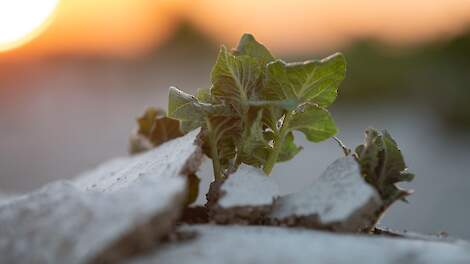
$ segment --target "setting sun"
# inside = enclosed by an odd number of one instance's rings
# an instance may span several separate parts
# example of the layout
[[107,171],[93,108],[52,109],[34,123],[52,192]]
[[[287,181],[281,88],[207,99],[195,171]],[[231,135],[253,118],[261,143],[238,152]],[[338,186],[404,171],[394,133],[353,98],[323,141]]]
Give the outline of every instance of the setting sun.
[[0,0],[0,51],[10,50],[23,44],[37,36],[45,27],[51,19],[59,0]]

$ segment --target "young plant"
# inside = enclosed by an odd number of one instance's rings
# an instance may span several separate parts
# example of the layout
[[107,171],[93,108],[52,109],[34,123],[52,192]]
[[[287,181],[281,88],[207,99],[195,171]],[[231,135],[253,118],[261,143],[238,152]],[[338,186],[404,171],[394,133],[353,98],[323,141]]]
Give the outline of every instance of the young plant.
[[215,178],[220,179],[243,163],[263,168],[265,174],[270,174],[276,163],[292,159],[302,148],[295,144],[293,131],[297,130],[303,132],[309,141],[319,142],[334,136],[337,131],[335,124],[327,109],[336,99],[338,86],[344,78],[346,67],[345,58],[340,54],[335,54],[322,60],[312,60],[303,62],[289,63],[274,58],[267,48],[255,40],[251,34],[244,34],[235,51],[229,51],[223,45],[211,73],[211,88],[199,90],[195,97],[181,91],[174,87],[170,88],[168,113],[170,117],[180,120],[184,131],[202,126],[205,145],[204,146],[205,153],[212,158]]
[[396,184],[400,182],[413,180],[414,174],[408,172],[403,156],[396,142],[387,131],[380,132],[374,129],[370,128],[365,131],[365,143],[357,147],[355,153],[361,168],[362,173],[366,181],[373,186],[379,193],[386,207],[398,200],[406,201],[405,197],[412,192],[399,188]]
[[[235,171],[242,163],[262,168],[268,176],[276,163],[292,159],[303,147],[296,146],[293,131],[301,131],[310,142],[319,142],[334,136],[337,131],[334,121],[327,109],[336,99],[338,87],[345,76],[346,66],[345,57],[338,53],[321,60],[311,60],[302,62],[288,63],[276,58],[250,34],[244,34],[241,39],[236,50],[230,51],[222,45],[211,73],[211,87],[207,89],[199,89],[194,97],[174,87],[169,88],[168,118],[163,111],[151,107],[138,120],[139,128],[131,139],[132,152],[140,152],[159,145],[166,141],[180,136],[200,126],[204,153],[212,159],[214,176],[216,181],[224,179],[227,175]],[[357,147],[354,154],[360,166],[364,179],[378,191],[384,203],[384,209],[397,200],[404,199],[411,192],[398,188],[397,183],[403,181],[411,181],[414,175],[408,172],[401,152],[389,133],[385,131],[381,133],[373,129],[367,129],[365,143]],[[196,175],[190,175],[188,202],[194,201],[197,196],[199,179]],[[334,137],[347,156],[352,152],[338,139]]]

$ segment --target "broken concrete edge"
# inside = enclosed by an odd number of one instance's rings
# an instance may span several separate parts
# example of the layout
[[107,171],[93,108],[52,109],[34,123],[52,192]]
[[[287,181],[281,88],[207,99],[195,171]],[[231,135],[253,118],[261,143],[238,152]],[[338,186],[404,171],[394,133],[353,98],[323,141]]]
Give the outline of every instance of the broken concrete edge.
[[[232,215],[231,210],[225,211],[221,214],[216,215],[210,214],[206,206],[191,206],[184,209],[181,217],[178,222],[178,225],[212,224],[225,225],[252,225],[257,226],[261,225],[266,226],[293,228],[303,229],[305,228],[333,232],[337,232],[338,228],[338,224],[325,225],[320,223],[317,215],[310,216],[309,218],[305,217],[299,218],[294,217],[281,220],[266,217],[270,213],[258,214],[252,218],[236,218]],[[350,233],[377,235],[381,235],[395,237],[405,237],[400,233],[396,233],[389,231],[384,228],[380,228],[376,227],[370,228],[370,225],[366,225],[366,227]],[[248,212],[247,208],[236,208],[237,211]],[[415,239],[421,239],[418,237],[410,237],[406,236],[406,238]],[[251,219],[251,222],[246,220]]]
[[262,222],[267,225],[276,226],[284,226],[296,228],[296,227],[320,230],[343,233],[370,233],[377,222],[375,216],[376,214],[374,210],[375,208],[373,200],[369,201],[364,210],[359,211],[359,210],[349,217],[348,225],[343,222],[322,223],[318,214],[314,214],[306,216],[301,216],[293,215],[282,219],[274,218],[265,218]]
[[221,197],[225,195],[225,193],[221,190],[221,186],[222,186],[225,180],[224,179],[218,180],[217,179],[210,183],[208,192],[206,194],[206,202],[205,206],[209,211],[212,208],[216,207],[218,202]]
[[[361,233],[369,233],[379,220],[385,210],[383,203],[379,195],[374,195],[360,208],[354,211],[351,215],[347,217],[347,222],[341,221],[322,223],[320,215],[314,214],[299,216],[294,214],[281,218],[272,217],[270,216],[279,200],[279,196],[273,196],[272,202],[269,204],[253,206],[248,205],[244,206],[233,206],[227,207],[221,206],[220,202],[227,193],[223,190],[224,184],[227,180],[234,176],[232,173],[227,179],[215,181],[211,183],[208,193],[206,194],[207,202],[205,206],[207,209],[207,219],[201,220],[218,224],[266,225],[271,226],[279,226],[300,227],[338,232]],[[201,221],[193,221],[190,219],[186,218],[181,222],[194,223],[201,223]],[[370,186],[365,180],[364,185]],[[376,190],[371,185],[371,189]]]
[[249,225],[255,225],[263,223],[266,223],[266,217],[272,210],[274,202],[266,206],[235,206],[227,208],[221,207],[218,202],[227,193],[222,190],[222,186],[226,180],[219,180],[211,183],[207,195],[206,193],[207,201],[205,207],[207,211],[207,222],[224,225],[230,224]]
[[[180,210],[175,210],[174,206],[167,206],[158,214],[144,222],[138,223],[132,228],[123,233],[118,240],[115,241],[103,249],[88,262],[92,264],[115,263],[137,256],[156,249],[162,238],[168,234],[172,233],[175,226],[175,222],[180,218],[181,212]],[[186,196],[184,192],[174,195],[171,199],[180,205],[184,204]],[[167,230],[164,232],[161,230]]]
[[[272,179],[267,176],[258,168],[245,165],[241,165],[238,169],[223,180],[217,180],[212,182],[206,195],[207,201],[206,205],[209,221],[219,224],[232,224],[255,225],[264,223],[267,215],[271,212],[275,200],[279,194],[279,186]],[[252,192],[257,196],[251,200]],[[263,193],[260,195],[256,190],[258,190]]]
[[266,218],[263,222],[268,225],[275,226],[285,226],[295,228],[306,228],[341,233],[369,233],[374,227],[376,223],[375,218],[376,213],[375,210],[377,208],[376,203],[372,197],[365,207],[361,208],[361,210],[356,210],[353,214],[348,217],[348,223],[336,221],[338,222],[322,223],[318,214],[313,214],[305,216],[292,215],[288,217],[280,219],[278,218]]
[[191,155],[186,162],[186,163],[183,167],[180,172],[180,175],[184,176],[188,176],[197,172],[202,163],[204,159],[204,155],[202,149],[203,142],[202,131],[199,131],[199,132],[193,144],[198,147],[196,149]]
[[218,203],[221,207],[226,208],[242,207],[246,206],[255,207],[261,207],[272,206],[274,199],[278,197],[280,193],[278,184],[272,177],[268,177],[260,168],[241,164],[236,172],[228,177],[221,187],[221,190],[226,194],[220,198]]
[[320,229],[338,232],[357,233],[368,232],[375,224],[379,215],[377,212],[382,208],[383,203],[376,189],[366,183],[360,172],[359,164],[350,155],[336,160],[328,166],[324,172],[307,188],[301,191],[283,196],[276,200],[273,211],[270,215],[271,221],[278,225],[282,225],[295,227],[297,226],[314,229]]
[[175,239],[165,245],[157,252],[131,260],[131,264],[170,263],[221,263],[225,262],[238,263],[311,263],[313,259],[320,263],[443,263],[469,263],[470,258],[469,247],[441,241],[424,241],[364,235],[341,234],[305,229],[295,229],[261,226],[220,226],[208,224],[208,225],[181,225],[174,235]]
[[405,230],[397,230],[390,228],[384,227],[376,227],[372,230],[371,230],[370,234],[391,237],[408,239],[415,240],[435,241],[440,242],[445,242],[458,244],[465,245],[470,247],[470,242],[457,238],[453,237],[448,234],[444,232],[433,234],[422,234]]
[[[295,227],[300,225],[301,226],[314,229],[334,231],[342,230],[348,232],[356,233],[377,234],[383,235],[388,232],[381,230],[380,232],[377,226],[386,211],[396,202],[401,200],[399,199],[386,203],[380,195],[378,196],[381,206],[374,205],[373,199],[369,200],[367,207],[372,208],[372,210],[365,210],[366,214],[357,211],[352,217],[356,221],[362,219],[367,219],[367,221],[363,223],[362,227],[355,230],[348,230],[340,223],[333,223],[329,225],[322,225],[317,214],[307,217],[298,217],[294,215],[290,218],[281,220],[277,219],[267,222],[276,225],[282,225]],[[376,187],[364,180],[364,182],[371,186],[378,194],[380,194]],[[418,236],[414,236],[415,239],[421,239],[425,236],[414,233]],[[400,232],[393,235],[390,233],[389,235],[393,236],[395,235],[400,236],[404,232]],[[413,190],[406,190],[409,194],[413,194]],[[408,232],[408,235],[402,237],[411,238]],[[357,161],[353,155],[348,155],[351,157]]]
[[[369,200],[364,210],[354,212],[350,219],[357,228],[351,229],[340,222],[334,222],[326,225],[321,223],[318,215],[313,215],[306,217],[301,217],[293,216],[282,220],[270,218],[266,216],[272,211],[272,207],[257,208],[259,211],[253,211],[253,208],[249,206],[237,207],[226,210],[216,203],[226,194],[221,188],[225,180],[215,181],[210,184],[209,192],[206,194],[207,202],[205,206],[188,207],[184,209],[183,216],[177,225],[188,224],[209,224],[207,223],[226,225],[231,224],[254,225],[277,226],[283,226],[291,228],[305,228],[321,230],[333,232],[340,232],[364,234],[377,235],[384,235],[385,231],[377,232],[376,224],[390,205],[381,205],[372,199]],[[410,236],[408,232],[406,238],[422,240],[424,237],[420,235]],[[401,234],[388,235],[393,236],[404,236]],[[275,198],[273,205],[278,201]]]
[[215,179],[214,181],[210,183],[209,189],[207,193],[206,194],[206,198],[207,202],[204,206],[206,209],[207,214],[208,218],[208,222],[211,222],[221,224],[221,223],[216,221],[217,217],[216,216],[220,210],[220,208],[218,204],[219,200],[226,194],[221,189],[221,188],[225,181],[225,179]]
[[271,212],[273,206],[235,206],[237,207],[225,208],[221,208],[219,207],[213,208],[209,211],[210,219],[211,223],[215,223],[223,225],[229,225],[227,224],[236,225],[270,225],[268,221],[266,216]]
[[[172,234],[178,221],[182,216],[185,209],[185,203],[188,189],[187,186],[183,192],[175,194],[170,200],[174,200],[178,207],[168,206],[162,210],[160,214],[153,217],[144,222],[136,224],[132,229],[128,230],[121,234],[120,238],[103,249],[90,260],[89,263],[115,263],[156,249],[161,240],[167,236]],[[202,150],[202,141],[199,132],[193,144],[197,147],[193,153],[189,156],[179,174],[180,176],[185,177],[196,172],[201,164],[204,158]],[[165,229],[167,232],[160,232]]]
[[[358,208],[352,211],[350,215],[344,218],[344,221],[329,221],[322,222],[322,217],[317,213],[306,215],[299,215],[293,214],[286,217],[278,218],[269,216],[279,201],[278,197],[274,198],[271,204],[262,206],[249,206],[251,205],[223,207],[220,202],[227,193],[223,189],[225,182],[235,175],[235,173],[230,175],[227,179],[211,182],[209,191],[206,195],[207,199],[205,215],[197,220],[193,220],[188,217],[191,214],[186,214],[186,217],[180,222],[193,223],[205,223],[209,222],[219,224],[267,225],[270,226],[279,226],[300,227],[338,232],[355,233],[370,233],[378,223],[380,219],[391,204],[384,204],[383,200],[378,193],[374,186],[366,182],[362,176],[359,165],[353,157],[349,156],[341,159],[349,159],[349,163],[357,164],[357,170],[358,180],[362,180],[365,186],[369,186],[368,188],[375,191],[376,195],[373,195]],[[335,162],[331,166],[334,166]]]

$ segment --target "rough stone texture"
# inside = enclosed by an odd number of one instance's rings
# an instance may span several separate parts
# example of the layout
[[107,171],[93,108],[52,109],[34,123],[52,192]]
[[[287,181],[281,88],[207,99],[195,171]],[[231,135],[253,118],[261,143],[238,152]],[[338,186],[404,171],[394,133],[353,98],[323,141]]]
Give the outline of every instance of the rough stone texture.
[[186,136],[169,142],[152,151],[139,155],[109,162],[71,182],[59,182],[48,185],[35,192],[11,199],[0,206],[0,254],[2,263],[114,263],[155,245],[159,238],[170,230],[183,205],[186,192],[186,178],[180,175],[196,169],[201,157],[200,147],[195,144],[198,131],[194,131]]
[[211,189],[208,195],[208,206],[210,210],[210,215],[213,220],[218,223],[253,223],[253,221],[261,221],[265,215],[271,211],[274,199],[279,195],[279,187],[273,178],[266,176],[260,169],[242,164],[235,173],[229,176],[224,182],[211,184]]
[[109,162],[99,167],[90,173],[86,173],[78,177],[75,181],[78,187],[84,190],[100,192],[112,192],[128,186],[134,183],[145,179],[159,177],[162,181],[165,178],[174,178],[175,175],[186,174],[197,170],[202,160],[202,153],[198,144],[198,135],[200,130],[198,129],[191,132],[185,136],[166,143],[151,151],[128,158],[117,159]]
[[362,230],[375,222],[377,215],[376,211],[380,210],[382,203],[380,197],[373,187],[366,183],[361,176],[359,167],[356,161],[351,157],[345,157],[337,160],[329,166],[326,170],[312,185],[301,191],[281,197],[276,201],[270,218],[283,224],[337,230],[335,231],[354,232]]
[[260,169],[250,166],[242,164],[236,172],[228,177],[228,178],[221,187],[221,191],[225,194],[219,199],[219,206],[226,208],[241,206],[264,206],[272,204],[274,198],[279,195],[279,187],[272,177],[266,176]]
[[249,226],[222,226],[201,225],[197,226],[186,226],[179,230],[183,232],[198,232],[196,239],[167,244],[154,254],[135,259],[129,263],[136,264],[151,264],[155,263],[176,264],[186,263],[203,264],[239,264],[250,263],[283,264],[287,263],[308,264],[314,263],[347,264],[353,263],[388,264],[404,263],[411,264],[427,264],[442,263],[465,264],[470,263],[470,247],[464,245],[442,242],[416,240],[384,237],[380,236],[354,235],[337,234],[311,230],[275,227]]

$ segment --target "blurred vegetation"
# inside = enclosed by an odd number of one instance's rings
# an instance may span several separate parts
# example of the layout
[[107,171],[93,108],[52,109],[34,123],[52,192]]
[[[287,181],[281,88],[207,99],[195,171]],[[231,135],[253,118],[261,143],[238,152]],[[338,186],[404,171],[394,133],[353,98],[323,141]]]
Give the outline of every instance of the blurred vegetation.
[[357,42],[344,51],[349,63],[348,77],[343,85],[341,99],[343,103],[349,103],[366,102],[372,100],[391,101],[410,101],[414,103],[425,104],[434,110],[436,114],[440,116],[444,122],[456,128],[465,128],[470,129],[470,82],[470,29],[464,33],[454,38],[443,41],[426,43],[410,48],[397,48],[389,47],[372,40]]

